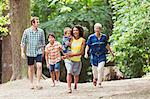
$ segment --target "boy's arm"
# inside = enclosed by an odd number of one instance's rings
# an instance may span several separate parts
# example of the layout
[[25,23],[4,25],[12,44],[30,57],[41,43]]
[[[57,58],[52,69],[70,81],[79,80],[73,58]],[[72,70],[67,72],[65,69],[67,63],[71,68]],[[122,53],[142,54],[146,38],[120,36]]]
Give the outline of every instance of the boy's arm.
[[49,68],[48,57],[48,52],[45,51],[45,58],[47,66],[47,68]]
[[47,66],[47,68],[49,68],[49,64],[48,57],[48,51],[46,46],[45,49],[45,58]]
[[60,53],[61,52],[63,52],[62,45],[59,41],[58,43]]
[[62,47],[59,48],[61,53],[64,55],[65,55],[63,51]]
[[46,64],[48,64],[48,54],[45,50],[45,56]]

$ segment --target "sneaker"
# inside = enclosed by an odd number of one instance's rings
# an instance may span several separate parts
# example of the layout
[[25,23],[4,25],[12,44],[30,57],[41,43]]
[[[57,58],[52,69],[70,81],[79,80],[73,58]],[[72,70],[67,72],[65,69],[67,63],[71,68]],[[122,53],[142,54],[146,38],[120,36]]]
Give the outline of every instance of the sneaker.
[[101,84],[102,83],[98,83],[98,87],[101,88],[103,88]]
[[59,85],[60,81],[58,80],[56,80],[56,85]]
[[52,86],[50,87],[55,87],[55,83],[54,83],[50,85]]

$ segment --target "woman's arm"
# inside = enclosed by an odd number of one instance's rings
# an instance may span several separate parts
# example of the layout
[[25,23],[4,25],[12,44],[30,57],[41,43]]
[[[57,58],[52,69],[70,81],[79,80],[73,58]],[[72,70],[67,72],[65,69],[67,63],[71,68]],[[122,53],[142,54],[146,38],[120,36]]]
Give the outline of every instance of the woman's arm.
[[114,57],[114,54],[109,45],[108,43],[106,46],[106,49],[110,52],[113,57]]
[[88,56],[89,46],[87,45],[86,44],[85,53],[84,57],[87,58],[88,58]]

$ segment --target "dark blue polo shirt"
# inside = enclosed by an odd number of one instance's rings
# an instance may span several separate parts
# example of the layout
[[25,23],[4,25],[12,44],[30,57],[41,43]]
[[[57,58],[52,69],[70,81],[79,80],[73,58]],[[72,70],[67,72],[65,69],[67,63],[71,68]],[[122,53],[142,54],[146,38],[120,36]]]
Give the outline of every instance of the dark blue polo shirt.
[[99,65],[97,64],[103,61],[106,61],[106,55],[107,51],[106,47],[107,43],[107,38],[105,34],[102,34],[101,38],[99,40],[97,37],[95,34],[96,33],[92,34],[91,34],[88,39],[86,43],[89,47],[90,49],[90,61],[92,65],[97,66]]

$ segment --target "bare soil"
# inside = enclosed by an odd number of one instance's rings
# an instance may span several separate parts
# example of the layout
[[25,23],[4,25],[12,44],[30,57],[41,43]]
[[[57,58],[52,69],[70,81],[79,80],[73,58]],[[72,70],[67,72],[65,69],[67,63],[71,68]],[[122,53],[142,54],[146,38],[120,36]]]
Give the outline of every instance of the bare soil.
[[[78,86],[78,90],[72,90],[74,91],[70,94],[67,93],[67,83],[59,82],[55,87],[51,87],[51,79],[42,80],[41,82],[44,88],[41,90],[36,90],[38,89],[31,90],[29,86],[29,81],[26,79],[19,80],[2,84],[0,86],[0,99],[150,99],[150,78],[135,78],[137,79],[132,79],[113,81],[107,81],[102,83],[102,88],[96,87],[93,86],[92,83],[79,83]],[[72,86],[73,88],[73,83]]]

